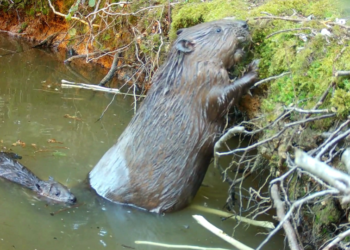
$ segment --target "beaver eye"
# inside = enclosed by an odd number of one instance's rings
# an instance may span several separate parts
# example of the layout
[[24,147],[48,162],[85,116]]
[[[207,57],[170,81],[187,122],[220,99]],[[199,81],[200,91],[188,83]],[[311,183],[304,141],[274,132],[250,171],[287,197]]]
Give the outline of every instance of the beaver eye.
[[219,33],[223,30],[221,28],[217,28],[216,31],[218,33]]

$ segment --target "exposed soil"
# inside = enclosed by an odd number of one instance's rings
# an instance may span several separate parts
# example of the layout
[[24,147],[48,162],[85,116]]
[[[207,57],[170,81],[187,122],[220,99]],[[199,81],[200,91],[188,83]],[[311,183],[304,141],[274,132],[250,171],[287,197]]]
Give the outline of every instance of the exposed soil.
[[[0,31],[6,32],[10,35],[26,39],[36,45],[43,41],[48,37],[58,32],[58,35],[54,41],[54,45],[59,49],[69,49],[69,41],[67,38],[67,33],[69,26],[64,18],[51,13],[48,15],[38,14],[35,16],[29,16],[19,11],[17,13],[13,11],[8,13],[3,12],[0,16]],[[109,69],[114,58],[106,56],[95,62],[103,66]],[[86,45],[82,43],[80,46],[75,46],[75,52],[78,54],[85,54]],[[62,58],[63,60],[67,58]]]

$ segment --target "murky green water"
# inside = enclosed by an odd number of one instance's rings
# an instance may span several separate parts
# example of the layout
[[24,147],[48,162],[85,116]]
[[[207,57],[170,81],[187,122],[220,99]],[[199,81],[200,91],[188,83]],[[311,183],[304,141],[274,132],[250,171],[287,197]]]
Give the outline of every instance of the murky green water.
[[[102,199],[89,189],[86,179],[88,173],[108,148],[114,144],[133,114],[132,99],[118,96],[105,114],[102,122],[95,122],[112,99],[110,94],[97,93],[93,96],[90,90],[61,89],[59,84],[62,79],[80,82],[97,82],[107,73],[96,66],[85,68],[81,66],[69,68],[62,63],[63,57],[43,50],[31,49],[24,43],[0,33],[0,56],[13,51],[25,51],[0,57],[0,148],[6,147],[23,156],[22,163],[43,179],[53,176],[57,180],[71,188],[78,199],[78,206],[70,208],[62,205],[53,205],[39,199],[30,191],[10,182],[0,179],[0,249],[67,249],[162,249],[158,247],[134,244],[136,240],[160,242],[171,244],[182,244],[233,249],[230,245],[197,224],[191,216],[195,214],[202,214],[212,223],[231,235],[235,224],[233,220],[221,221],[218,216],[208,214],[189,208],[179,212],[162,216],[148,213],[132,208],[113,204]],[[226,199],[227,185],[221,182],[216,170],[210,169],[204,181],[209,187],[201,187],[193,204],[221,209]],[[265,230],[251,226],[247,228],[240,226],[234,234],[237,239],[252,247],[256,247],[264,238]],[[264,249],[283,249],[282,238],[276,238]],[[64,118],[66,114],[80,118],[76,119]],[[26,145],[13,145],[19,140]],[[49,139],[55,139],[58,143],[48,143]]]

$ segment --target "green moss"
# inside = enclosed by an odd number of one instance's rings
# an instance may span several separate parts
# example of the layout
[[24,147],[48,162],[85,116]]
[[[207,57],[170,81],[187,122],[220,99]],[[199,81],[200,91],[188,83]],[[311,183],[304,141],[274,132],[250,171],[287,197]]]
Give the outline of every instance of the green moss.
[[[268,13],[273,15],[278,16],[284,15],[291,16],[296,12],[301,15],[306,16],[312,15],[318,18],[332,18],[339,17],[340,13],[339,1],[335,0],[336,1],[330,0],[270,0],[265,4],[253,10],[251,13],[252,16],[261,16],[262,12]],[[297,16],[294,17],[297,18]]]
[[19,28],[18,33],[21,33],[27,28],[28,24],[27,22],[23,22],[22,24],[21,22],[20,29]]
[[[277,75],[283,72],[292,72],[289,76],[277,79],[269,84],[269,91],[261,107],[264,114],[272,112],[274,104],[279,103],[283,105],[298,104],[304,108],[309,108],[313,107],[323,93],[334,80],[333,70],[348,70],[350,67],[350,51],[347,49],[338,57],[346,42],[341,40],[345,37],[346,31],[340,27],[336,26],[330,30],[333,36],[327,38],[319,34],[321,29],[325,28],[323,21],[333,19],[340,16],[340,9],[336,2],[329,0],[322,0],[318,1],[314,0],[270,0],[265,4],[251,11],[251,16],[261,16],[262,12],[269,13],[276,16],[293,15],[294,9],[299,15],[306,16],[313,15],[319,19],[308,22],[293,22],[282,20],[260,20],[249,23],[252,29],[254,46],[253,49],[255,58],[262,58],[259,67],[260,78],[264,78]],[[344,115],[349,114],[350,110],[348,88],[349,84],[346,77],[343,79],[338,79],[337,89],[332,96],[330,94],[323,104],[323,108],[335,107],[340,115]],[[309,30],[301,30],[295,31],[290,29],[303,28],[313,28],[313,33]],[[303,33],[307,40],[303,40],[298,36]],[[286,31],[273,35],[268,38],[265,37],[280,31]],[[322,6],[327,6],[326,12]],[[296,14],[294,18],[300,18]]]
[[247,7],[245,1],[239,0],[232,1],[222,0],[214,0],[212,1],[203,2],[199,1],[191,1],[190,3],[186,3],[178,4],[173,11],[172,18],[171,30],[169,35],[171,40],[174,40],[176,36],[176,31],[181,28],[189,27],[200,23],[219,19],[227,17],[235,17],[238,19],[244,19],[247,15]]
[[315,214],[315,219],[313,227],[313,234],[315,235],[319,235],[320,233],[327,234],[328,231],[327,226],[333,223],[337,223],[340,219],[341,213],[337,207],[336,208],[334,200],[330,199],[321,204],[322,203],[316,203],[312,208],[312,209]]

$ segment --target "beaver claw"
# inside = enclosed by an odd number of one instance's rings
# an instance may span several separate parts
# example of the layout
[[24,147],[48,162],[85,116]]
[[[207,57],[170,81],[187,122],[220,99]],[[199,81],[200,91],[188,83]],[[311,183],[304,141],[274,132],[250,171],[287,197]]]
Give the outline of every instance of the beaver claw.
[[260,59],[256,59],[252,61],[248,66],[247,72],[248,71],[249,72],[253,72],[258,73],[259,66],[258,68],[258,66],[260,62]]

